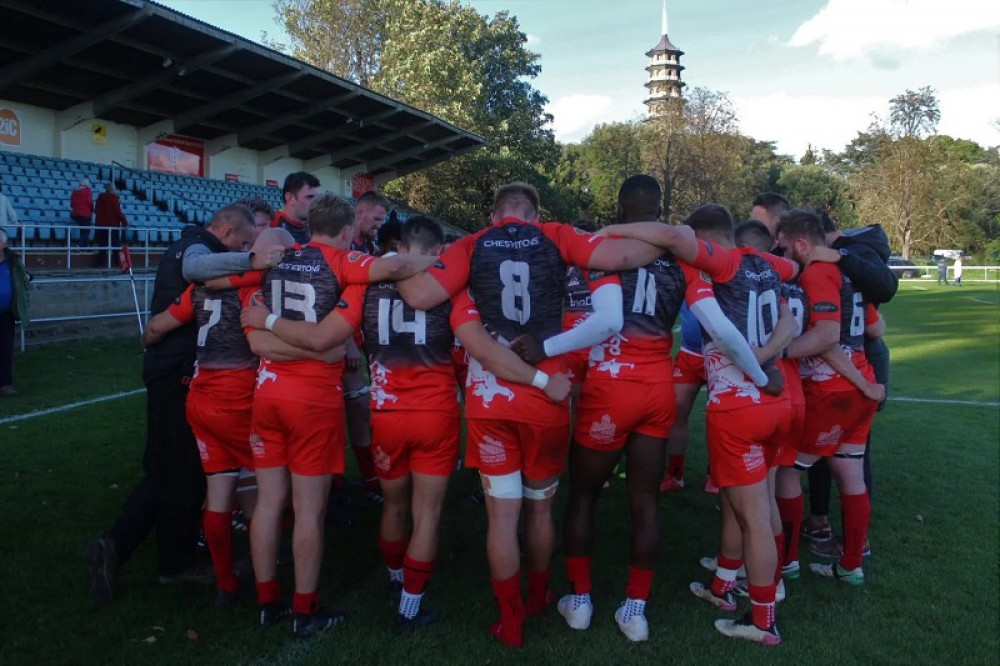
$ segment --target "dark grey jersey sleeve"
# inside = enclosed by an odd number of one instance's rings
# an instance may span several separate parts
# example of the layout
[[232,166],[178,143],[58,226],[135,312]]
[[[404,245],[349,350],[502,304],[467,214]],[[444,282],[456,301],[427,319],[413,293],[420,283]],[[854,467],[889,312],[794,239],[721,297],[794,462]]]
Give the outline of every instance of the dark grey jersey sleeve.
[[250,270],[250,252],[229,252],[215,253],[207,246],[201,243],[194,243],[185,250],[182,261],[182,270],[184,278],[189,282],[200,282]]

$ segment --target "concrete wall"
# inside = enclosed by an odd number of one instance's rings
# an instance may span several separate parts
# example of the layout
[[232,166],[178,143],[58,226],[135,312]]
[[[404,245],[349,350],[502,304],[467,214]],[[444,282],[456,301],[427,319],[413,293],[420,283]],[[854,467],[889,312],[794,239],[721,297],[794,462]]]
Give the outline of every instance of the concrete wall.
[[[140,129],[97,118],[86,119],[84,114],[77,117],[33,106],[0,99],[0,121],[15,116],[20,145],[13,145],[0,139],[0,150],[25,154],[78,160],[106,164],[113,162],[140,169],[146,169],[145,145],[140,145]],[[300,159],[285,157],[275,159],[272,154],[259,152],[236,146],[211,154],[211,142],[206,142],[205,174],[208,178],[224,180],[227,174],[238,174],[240,182],[262,184],[269,180],[277,181],[280,186],[289,172],[304,170],[312,171],[320,180],[324,189],[340,194],[349,193],[349,187],[345,191],[344,178],[339,169],[329,166],[311,166]]]

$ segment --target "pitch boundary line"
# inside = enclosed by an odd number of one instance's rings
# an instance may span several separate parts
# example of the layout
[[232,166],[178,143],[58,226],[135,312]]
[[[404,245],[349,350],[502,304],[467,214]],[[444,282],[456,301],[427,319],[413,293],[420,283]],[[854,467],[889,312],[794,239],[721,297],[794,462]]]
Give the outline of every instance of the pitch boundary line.
[[937,404],[950,405],[978,406],[987,407],[1000,407],[1000,402],[956,400],[952,399],[931,399],[889,396],[888,400],[893,401],[915,403]]
[[0,425],[58,413],[82,407],[131,396],[136,395],[145,391],[145,389],[137,389],[129,391],[121,392],[67,404],[62,406],[54,407],[27,413],[0,418]]
[[[0,425],[21,421],[37,417],[59,413],[82,407],[136,395],[145,391],[145,389],[136,389],[107,395],[32,412],[0,418]],[[1000,407],[1000,402],[988,401],[976,401],[945,399],[932,399],[890,396],[889,401],[932,404],[990,407]]]

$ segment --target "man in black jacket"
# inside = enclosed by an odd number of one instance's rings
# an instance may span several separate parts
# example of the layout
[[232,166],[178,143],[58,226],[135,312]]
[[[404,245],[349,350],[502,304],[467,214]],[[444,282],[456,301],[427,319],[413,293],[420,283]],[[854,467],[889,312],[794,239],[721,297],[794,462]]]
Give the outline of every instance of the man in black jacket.
[[[102,537],[91,541],[86,550],[90,566],[90,592],[97,603],[110,603],[114,597],[114,586],[119,566],[125,563],[152,528],[156,528],[160,582],[211,582],[213,575],[210,567],[197,567],[196,559],[201,507],[206,488],[197,447],[184,413],[187,391],[194,365],[197,329],[192,323],[169,332],[160,342],[145,351],[143,377],[147,392],[147,440],[142,460],[145,474],[126,501],[114,526]],[[242,271],[267,268],[276,264],[284,253],[278,248],[263,257],[247,251],[255,236],[254,215],[244,206],[231,205],[217,211],[206,229],[192,224],[184,228],[180,239],[167,248],[157,269],[151,306],[151,316],[163,311],[193,282],[199,282]]]
[[[891,300],[898,288],[898,278],[889,268],[887,261],[891,253],[887,236],[881,226],[876,224],[846,231],[838,230],[834,221],[825,211],[818,209],[830,247],[816,248],[814,259],[838,264],[843,273],[859,288],[868,302],[878,306]],[[828,521],[831,483],[829,466],[817,464],[809,470],[810,498],[810,517],[803,525],[803,531],[814,540],[813,552],[822,555],[835,556],[839,554],[840,543],[832,539]],[[882,338],[865,338],[865,353],[874,371],[876,382],[885,385],[888,391],[890,352]],[[870,458],[871,441],[870,437],[865,451],[864,464],[865,483],[870,495],[873,487]],[[884,407],[884,401],[878,408]]]

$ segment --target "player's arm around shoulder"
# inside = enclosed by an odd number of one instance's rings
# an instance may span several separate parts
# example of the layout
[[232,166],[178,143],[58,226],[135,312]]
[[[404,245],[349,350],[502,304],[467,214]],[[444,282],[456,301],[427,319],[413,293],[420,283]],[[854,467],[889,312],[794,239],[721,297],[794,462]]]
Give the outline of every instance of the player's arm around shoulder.
[[261,300],[255,299],[246,305],[241,313],[241,324],[247,329],[263,330],[271,332],[281,340],[289,344],[311,352],[324,353],[337,346],[344,344],[353,334],[360,322],[360,312],[363,307],[364,287],[353,286],[346,289],[336,308],[318,322],[294,321],[273,314]]

